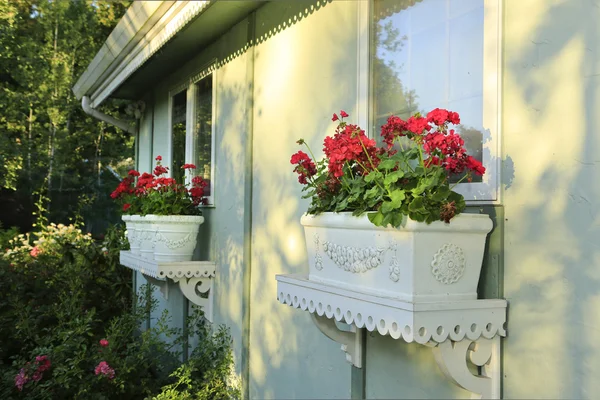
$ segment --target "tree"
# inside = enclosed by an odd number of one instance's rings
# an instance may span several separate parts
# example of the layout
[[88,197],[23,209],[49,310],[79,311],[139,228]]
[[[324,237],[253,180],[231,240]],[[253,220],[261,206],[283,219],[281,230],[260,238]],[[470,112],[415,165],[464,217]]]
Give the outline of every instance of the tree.
[[[101,203],[108,190],[102,178],[102,166],[117,164],[133,155],[131,135],[85,115],[71,89],[129,5],[129,0],[105,2],[76,0],[68,1],[40,0],[0,0],[0,187],[2,191],[0,206],[6,201],[12,200],[26,205],[18,220],[27,221],[33,192],[42,188],[48,193],[50,215],[53,220],[65,221],[73,215],[79,195],[94,196]],[[120,103],[111,103],[104,112],[119,114]],[[16,216],[1,213],[6,208],[0,208],[0,220],[7,226],[6,221]],[[27,222],[20,226],[26,230]]]

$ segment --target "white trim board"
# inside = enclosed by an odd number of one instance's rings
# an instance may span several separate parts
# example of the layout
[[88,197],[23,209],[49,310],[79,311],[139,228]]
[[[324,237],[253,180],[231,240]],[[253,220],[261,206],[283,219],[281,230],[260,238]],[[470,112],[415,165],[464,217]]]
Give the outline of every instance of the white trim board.
[[122,60],[118,61],[118,65],[110,75],[104,79],[102,83],[91,95],[91,106],[94,108],[98,106],[107,98],[130,76],[161,48],[177,33],[193,19],[207,9],[208,5],[212,3],[212,0],[207,0],[203,1],[178,1],[173,4],[153,27],[141,39],[134,48],[124,55]]

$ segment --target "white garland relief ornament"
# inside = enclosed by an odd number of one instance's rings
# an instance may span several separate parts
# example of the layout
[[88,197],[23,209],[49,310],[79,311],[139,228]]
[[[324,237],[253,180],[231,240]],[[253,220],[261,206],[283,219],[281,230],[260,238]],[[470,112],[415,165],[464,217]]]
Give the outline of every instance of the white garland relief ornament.
[[391,260],[389,268],[389,278],[394,282],[398,282],[400,278],[400,264],[397,258],[397,245],[392,242],[390,242],[390,250],[394,250],[394,255]]
[[[336,265],[346,271],[354,273],[361,273],[376,268],[383,262],[386,252],[390,250],[396,253],[397,247],[392,241],[388,248],[381,248],[369,247],[361,249],[349,246],[340,246],[326,240],[323,244],[323,250]],[[389,277],[393,282],[398,282],[400,277],[400,264],[395,253],[391,260],[389,269],[390,273]],[[315,249],[315,268],[319,271],[323,269],[322,257],[319,253],[320,240],[319,235],[315,233],[314,237]]]
[[433,258],[431,265],[431,272],[436,279],[440,282],[447,285],[455,283],[463,276],[466,263],[464,251],[456,245],[451,243],[446,243],[436,253]]
[[340,246],[326,240],[323,244],[323,250],[336,265],[346,271],[354,273],[362,273],[377,267],[382,263],[385,252],[389,249],[383,248],[368,247],[362,249],[349,246]]
[[[155,237],[156,241],[159,241],[164,242],[169,249],[175,249],[184,247],[184,246],[190,242],[192,238],[192,234],[190,233],[189,233],[184,237],[180,239],[176,240],[171,240],[165,237],[161,232],[157,232]],[[194,234],[194,238],[195,240],[195,236]]]
[[319,240],[319,236],[316,232],[314,236],[314,241],[316,250],[315,255],[315,268],[319,271],[323,269],[322,258],[320,254],[319,253],[319,246],[320,242]]
[[400,278],[400,265],[398,261],[396,256],[394,256],[391,261],[389,269],[390,273],[389,278],[394,282],[398,282]]

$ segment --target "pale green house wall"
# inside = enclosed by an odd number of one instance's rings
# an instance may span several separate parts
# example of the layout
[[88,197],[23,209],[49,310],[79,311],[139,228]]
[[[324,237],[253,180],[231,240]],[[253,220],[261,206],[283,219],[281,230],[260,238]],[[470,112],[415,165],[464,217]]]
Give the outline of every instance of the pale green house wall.
[[[215,285],[215,323],[226,323],[233,333],[237,374],[246,380],[249,398],[347,398],[365,393],[368,398],[469,398],[470,394],[445,381],[428,348],[368,333],[365,369],[352,371],[338,345],[325,338],[311,322],[309,314],[277,304],[274,274],[306,271],[303,231],[298,221],[307,204],[291,171],[289,156],[298,149],[294,142],[302,136],[320,156],[323,136],[334,129],[328,113],[344,109],[352,115],[357,114],[357,2],[341,1],[310,8],[315,2],[277,2],[264,5],[171,76],[165,78],[148,94],[146,114],[140,125],[138,166],[146,171],[157,154],[166,155],[168,124],[168,91],[214,58],[225,60],[217,70],[216,207],[206,209],[198,256],[215,261],[218,269]],[[598,153],[600,149],[596,113],[599,92],[600,6],[593,1],[503,0],[501,155],[504,161],[502,202],[491,210],[497,222],[485,265],[485,294],[509,299],[508,337],[503,344],[503,398],[593,398],[600,390],[600,348],[596,333],[600,320],[598,229]],[[160,305],[172,312],[175,325],[182,323],[186,303],[175,286]],[[252,37],[257,39],[257,45],[241,52]]]
[[[242,362],[242,314],[247,305],[242,295],[244,271],[242,250],[244,243],[243,219],[245,212],[244,172],[245,168],[244,152],[248,130],[246,123],[245,112],[249,91],[246,80],[247,54],[242,54],[216,70],[217,79],[216,150],[215,206],[204,209],[205,222],[201,227],[197,251],[197,259],[216,261],[218,271],[214,285],[214,325],[224,324],[229,327],[235,344],[234,351],[237,373],[241,376]],[[160,81],[150,96],[153,112],[147,111],[145,117],[153,122],[154,136],[147,140],[148,133],[142,128],[153,125],[149,121],[141,128],[139,168],[146,171],[150,169],[157,155],[161,155],[166,166],[170,161],[168,136],[169,130],[169,92],[193,75],[198,73],[215,59],[223,59],[246,44],[246,22],[242,22],[172,75]],[[188,302],[181,294],[177,285],[169,281],[168,300],[155,288],[155,295],[160,305],[151,317],[156,318],[165,308],[171,313],[174,326],[182,327]],[[138,274],[138,285],[145,283],[143,276]]]
[[[331,132],[334,127],[330,114],[342,108],[352,115],[357,108],[357,45],[356,40],[357,2],[333,2],[311,13],[301,20],[267,38],[255,47],[254,81],[252,231],[252,264],[250,346],[250,398],[349,398],[351,372],[339,345],[324,337],[311,321],[309,314],[277,303],[275,274],[306,272],[307,266],[304,245],[304,233],[299,221],[308,204],[301,196],[300,185],[291,173],[290,156],[300,148],[295,142],[302,137],[320,155],[325,132]],[[256,12],[256,37],[264,37],[283,21],[290,21],[306,10],[302,4],[290,8],[289,1],[267,4]]]
[[504,390],[506,398],[597,398],[600,391],[600,343],[597,336],[600,323],[600,226],[599,222],[600,172],[598,165],[600,149],[599,118],[600,100],[600,4],[596,1],[506,0],[504,30],[503,110],[502,123],[504,155],[514,167],[514,182],[504,187],[505,221],[505,295],[509,302],[509,338],[505,341],[504,364]]
[[[341,107],[351,113],[356,106],[356,35],[333,37],[322,40],[336,30],[335,23],[356,21],[356,4],[346,2],[329,4],[315,12],[306,12],[314,2],[267,4],[237,25],[175,73],[159,81],[147,98],[147,110],[140,126],[138,167],[148,171],[157,155],[162,155],[165,164],[169,163],[168,144],[169,91],[216,59],[219,65],[216,72],[217,92],[216,103],[215,206],[204,209],[205,222],[200,231],[198,258],[217,262],[217,273],[214,289],[214,324],[227,324],[232,333],[237,374],[246,381],[250,398],[350,398],[351,370],[337,344],[324,337],[312,323],[309,314],[281,306],[277,301],[274,274],[299,272],[305,269],[303,234],[297,223],[307,204],[300,200],[300,188],[291,172],[289,157],[297,149],[296,140],[302,136],[318,150],[325,131],[334,126],[323,110],[337,111]],[[167,300],[155,289],[159,305],[152,318],[156,318],[165,309],[169,310],[175,326],[182,326],[186,302],[176,285],[170,284]],[[297,15],[304,13],[303,20],[283,29],[278,24]],[[247,51],[241,51],[253,36],[254,28],[259,44]],[[137,274],[137,286],[145,283],[144,276]],[[333,54],[337,57],[323,58],[322,54]]]

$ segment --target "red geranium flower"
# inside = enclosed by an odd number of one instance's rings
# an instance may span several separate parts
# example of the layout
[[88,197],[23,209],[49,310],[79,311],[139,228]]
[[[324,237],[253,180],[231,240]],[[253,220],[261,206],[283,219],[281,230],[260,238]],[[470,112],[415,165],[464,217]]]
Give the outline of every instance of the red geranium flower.
[[306,184],[308,183],[307,179],[315,175],[317,171],[316,167],[314,163],[307,154],[301,151],[299,151],[291,157],[290,163],[296,165],[293,171],[299,173],[298,179],[301,184]]
[[161,165],[157,165],[154,170],[153,172],[154,176],[156,176],[157,177],[167,173],[168,172],[168,168]]

